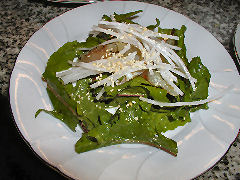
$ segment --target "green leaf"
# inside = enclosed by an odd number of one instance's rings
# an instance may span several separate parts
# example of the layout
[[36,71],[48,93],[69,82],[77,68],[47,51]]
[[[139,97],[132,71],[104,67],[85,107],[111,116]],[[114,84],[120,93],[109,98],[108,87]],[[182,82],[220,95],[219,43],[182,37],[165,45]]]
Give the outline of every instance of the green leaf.
[[[169,153],[175,156],[177,155],[177,143],[171,139],[167,138],[161,134],[154,134],[142,125],[136,121],[132,123],[126,121],[119,123],[115,124],[111,127],[110,125],[103,125],[96,127],[98,128],[93,129],[88,133],[83,134],[83,135],[78,141],[75,146],[76,153],[80,153],[111,145],[127,143],[138,143],[150,145],[168,152]],[[93,141],[93,139],[95,140],[96,138],[97,142]],[[89,137],[95,137],[93,138],[87,138]]]
[[[116,144],[127,143],[138,143],[145,144],[159,148],[164,150],[175,156],[176,156],[177,152],[177,144],[172,140],[165,137],[160,133],[156,133],[150,126],[148,129],[147,124],[140,122],[143,120],[141,116],[142,112],[137,103],[127,106],[121,106],[122,110],[119,110],[119,120],[115,122],[112,126],[108,124],[109,125],[101,125],[84,134],[75,145],[75,150],[79,153],[84,152],[98,148]],[[90,136],[92,138],[86,138]]]
[[154,31],[154,29],[158,27],[160,25],[160,21],[157,17],[156,19],[156,24],[155,25],[151,25],[147,26],[147,29]]
[[130,87],[139,86],[143,84],[149,84],[150,86],[150,83],[142,77],[140,76],[138,76],[134,78],[133,79],[122,84],[117,86],[111,87],[113,86],[108,86],[104,87],[107,95],[114,97],[118,94],[121,94],[121,90],[122,91],[127,88]]
[[178,40],[176,45],[182,49],[178,51],[176,51],[176,52],[178,56],[182,59],[186,66],[187,64],[188,66],[188,62],[189,63],[187,58],[186,55],[186,47],[184,42],[185,36],[186,26],[182,25],[180,30],[175,30],[174,36],[175,35],[179,37],[179,40]]
[[105,15],[104,14],[102,18],[104,21],[108,21],[111,22],[112,20],[109,16]]
[[85,42],[81,42],[79,45],[81,46],[79,47],[87,48],[91,48],[96,46],[104,42],[106,40],[98,37],[91,37],[91,36],[87,38]]
[[[135,18],[136,18],[135,14],[136,15],[141,12],[142,12],[142,10],[138,10],[138,11],[131,12],[124,14],[120,14],[114,13],[114,15],[113,15],[116,21],[122,23],[124,22],[125,23],[135,24],[135,22],[131,21]],[[102,19],[106,21],[107,21],[111,22],[112,20],[109,16],[105,15],[103,15]]]
[[142,86],[147,89],[149,93],[149,98],[151,98],[157,101],[164,102],[169,102],[169,99],[167,97],[167,92],[166,90],[159,87],[152,86],[148,86],[144,85],[146,86]]
[[190,110],[182,109],[182,113],[184,114],[177,114],[180,112],[176,112],[180,109],[175,110],[177,111],[168,111],[164,113],[162,113],[150,111],[149,112],[144,114],[143,117],[145,121],[144,122],[146,125],[146,127],[152,128],[152,131],[156,131],[160,133],[165,132],[169,130],[173,130],[179,126],[184,126],[186,123],[191,121],[189,111]]
[[83,52],[78,49],[83,47],[90,48],[95,46],[105,41],[96,37],[90,37],[84,42],[80,43],[76,41],[66,43],[54,53],[51,56],[48,61],[47,66],[43,75],[43,79],[47,82],[48,86],[47,91],[52,103],[56,113],[61,115],[61,119],[57,116],[55,116],[64,122],[71,130],[75,131],[75,128],[81,119],[81,124],[83,129],[85,129],[84,125],[85,126],[91,127],[91,124],[86,117],[79,117],[77,114],[77,104],[75,100],[71,98],[71,93],[72,95],[71,88],[72,84],[64,85],[56,76],[56,72],[58,72],[69,68],[72,66],[67,62],[72,60],[75,58],[79,57]]
[[76,85],[76,88],[73,92],[72,90],[73,96],[73,97],[77,103],[77,111],[78,115],[83,116],[89,120],[92,123],[88,125],[89,129],[91,129],[101,124],[105,124],[108,123],[109,120],[110,122],[111,114],[104,109],[108,108],[108,107],[105,103],[97,102],[95,100],[95,96],[94,98],[91,91],[90,90],[90,86],[91,80],[90,78],[86,78],[78,81]]
[[73,101],[66,92],[65,89],[64,85],[60,82],[56,76],[56,72],[58,72],[66,69],[70,67],[69,63],[68,65],[68,60],[73,60],[76,56],[76,52],[79,47],[80,47],[80,43],[79,43],[75,41],[74,42],[70,42],[63,45],[63,47],[59,48],[59,50],[52,54],[48,61],[47,66],[43,75],[44,80],[47,82],[47,90],[49,97],[50,98],[54,108],[57,113],[62,114],[63,117],[62,120],[71,130],[75,131],[75,128],[79,122],[79,120],[77,116],[76,115],[76,102]]
[[77,117],[72,115],[72,113],[69,113],[67,110],[66,112],[62,114],[54,110],[53,111],[49,111],[44,109],[40,109],[36,112],[35,117],[36,118],[39,114],[40,112],[44,112],[51,115],[56,118],[60,120],[66,124],[72,131],[75,131],[75,123],[71,123],[74,121],[78,122],[79,121]]
[[42,112],[44,112],[53,116],[58,119],[62,120],[63,117],[62,114],[59,113],[54,110],[53,111],[49,111],[44,109],[39,109],[35,114],[35,118]]
[[122,96],[146,96],[146,91],[143,87],[139,86],[134,86],[132,87],[128,87],[119,92],[119,95]]

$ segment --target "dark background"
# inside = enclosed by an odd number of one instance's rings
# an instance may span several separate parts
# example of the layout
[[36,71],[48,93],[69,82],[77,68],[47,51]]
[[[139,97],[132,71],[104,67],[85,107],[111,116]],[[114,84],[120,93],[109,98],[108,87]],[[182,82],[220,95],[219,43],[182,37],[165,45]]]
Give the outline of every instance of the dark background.
[[0,180],[40,180],[47,179],[56,180],[54,179],[63,180],[67,180],[63,176],[51,168],[33,152],[26,142],[23,139],[18,131],[13,118],[9,101],[8,97],[2,96],[1,94],[0,98],[1,108],[0,106],[1,111],[0,136],[0,147],[1,151],[0,160]]

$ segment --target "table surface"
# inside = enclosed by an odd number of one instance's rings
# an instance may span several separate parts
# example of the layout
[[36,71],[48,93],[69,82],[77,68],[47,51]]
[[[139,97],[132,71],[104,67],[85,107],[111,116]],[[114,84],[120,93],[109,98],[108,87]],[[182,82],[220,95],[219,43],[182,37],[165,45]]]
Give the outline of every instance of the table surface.
[[[0,79],[0,85],[1,109],[3,113],[1,117],[3,123],[0,130],[5,135],[0,137],[0,142],[4,145],[2,149],[4,156],[0,156],[0,167],[1,171],[0,179],[25,179],[64,179],[64,177],[50,168],[31,151],[19,134],[15,126],[10,107],[8,91],[9,87],[9,80],[16,60],[19,53],[29,38],[46,23],[53,18],[80,5],[66,5],[34,0],[4,0],[0,2],[0,60],[1,64]],[[208,30],[227,50],[234,60],[232,40],[236,26],[240,21],[240,0],[230,0],[226,1],[220,0],[207,1],[191,0],[184,0],[180,1],[174,0],[142,0],[145,2],[155,4],[175,11],[188,17]],[[240,179],[240,137],[238,136],[228,151],[216,165],[196,179]]]

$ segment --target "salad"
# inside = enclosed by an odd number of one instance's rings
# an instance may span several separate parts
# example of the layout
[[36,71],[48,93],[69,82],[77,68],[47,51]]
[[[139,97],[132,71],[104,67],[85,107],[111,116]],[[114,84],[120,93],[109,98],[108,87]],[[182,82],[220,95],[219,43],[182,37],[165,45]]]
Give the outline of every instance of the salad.
[[139,143],[149,145],[158,148],[176,156],[178,152],[177,143],[173,140],[162,135],[169,130],[173,130],[179,126],[183,126],[190,121],[190,113],[201,109],[207,109],[210,74],[208,70],[202,63],[200,57],[195,57],[189,61],[186,56],[186,48],[184,42],[186,28],[184,24],[180,29],[164,29],[160,27],[160,21],[156,18],[156,24],[144,27],[134,22],[134,19],[142,10],[122,14],[104,15],[97,25],[93,26],[88,38],[83,42],[68,42],[51,55],[47,63],[46,69],[42,76],[43,80],[47,83],[47,91],[53,106],[53,112],[41,109],[36,112],[36,116],[43,111],[52,115],[65,123],[73,132],[79,124],[83,132],[82,135],[75,145],[75,152],[81,153],[107,146],[125,143]]

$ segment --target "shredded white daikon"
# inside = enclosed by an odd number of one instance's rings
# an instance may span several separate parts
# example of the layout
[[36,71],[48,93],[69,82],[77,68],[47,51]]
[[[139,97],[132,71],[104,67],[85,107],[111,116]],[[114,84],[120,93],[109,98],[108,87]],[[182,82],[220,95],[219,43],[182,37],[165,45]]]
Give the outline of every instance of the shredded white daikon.
[[[141,73],[145,70],[148,70],[150,79],[154,80],[155,84],[167,90],[170,94],[175,96],[179,95],[183,95],[183,92],[179,89],[175,83],[177,82],[177,78],[173,73],[188,79],[194,91],[196,81],[189,72],[182,59],[178,56],[174,50],[180,50],[181,48],[167,43],[167,42],[162,39],[169,39],[178,40],[179,36],[176,36],[158,33],[136,24],[132,24],[120,23],[115,21],[111,22],[100,20],[98,26],[92,26],[92,31],[96,37],[96,35],[102,32],[111,35],[113,39],[106,41],[98,46],[107,46],[116,43],[121,43],[122,48],[114,53],[107,53],[100,58],[94,61],[86,63],[82,62],[70,62],[74,66],[68,70],[56,73],[56,76],[62,79],[65,84],[87,77],[87,76],[99,74],[105,72],[112,73],[109,77],[99,80],[90,86],[92,89],[103,85],[108,86],[112,86],[116,85],[119,78],[124,77],[123,82],[129,81],[133,77],[136,72]],[[150,77],[155,75],[157,71],[159,78],[154,79]],[[165,58],[164,64],[161,56]],[[101,97],[101,92],[97,98]]]

